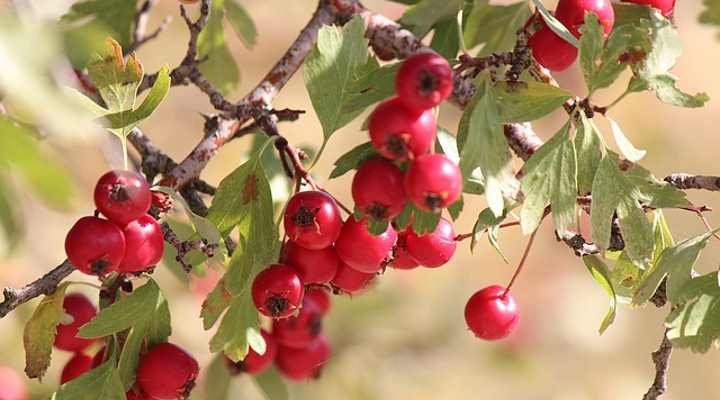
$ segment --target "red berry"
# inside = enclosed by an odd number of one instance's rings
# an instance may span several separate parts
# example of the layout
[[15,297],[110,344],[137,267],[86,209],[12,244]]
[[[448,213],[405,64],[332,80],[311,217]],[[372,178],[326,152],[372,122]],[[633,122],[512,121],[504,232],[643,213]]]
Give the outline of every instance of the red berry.
[[366,215],[375,220],[389,220],[399,215],[404,208],[406,199],[403,187],[403,175],[399,168],[389,161],[381,159],[373,159],[363,163],[355,174],[352,184],[352,195],[356,206]]
[[422,235],[418,235],[410,229],[406,239],[407,251],[412,258],[422,265],[429,268],[434,268],[442,266],[450,260],[455,252],[457,244],[455,240],[455,233],[452,224],[442,217],[433,232]]
[[306,288],[304,298],[309,299],[317,305],[320,309],[323,316],[327,315],[331,308],[331,300],[329,292],[327,288],[322,286],[310,286]]
[[369,132],[373,147],[384,157],[395,160],[415,159],[430,150],[436,136],[436,122],[432,110],[416,111],[406,108],[399,99],[396,97],[385,101],[378,105],[369,118]]
[[284,245],[283,252],[283,262],[293,267],[301,277],[304,284],[323,283],[329,282],[335,275],[339,261],[333,246],[318,250],[313,250],[307,249],[298,245],[295,242],[289,241]]
[[115,170],[107,173],[102,176],[97,183],[94,193],[94,199],[97,209],[109,219],[121,226],[146,214],[150,207],[152,199],[148,183],[143,176],[135,172],[120,170]]
[[94,356],[92,359],[92,363],[91,368],[95,368],[101,365],[106,361],[105,358],[106,354],[105,354],[107,349],[106,347],[102,347]]
[[278,345],[277,341],[268,333],[262,329],[261,334],[264,339],[266,344],[266,351],[261,355],[256,352],[251,348],[249,348],[248,353],[242,361],[235,363],[226,356],[225,360],[229,367],[232,374],[236,375],[240,373],[245,373],[253,375],[259,374],[266,370],[274,360],[276,356]]
[[396,78],[395,85],[397,96],[410,110],[426,110],[436,106],[449,97],[453,88],[453,80],[451,67],[445,58],[435,53],[430,52],[416,53],[404,61],[398,71]]
[[319,335],[316,339],[311,342],[307,347],[300,349],[291,348],[280,346],[278,352],[275,362],[281,374],[287,378],[294,381],[301,381],[319,376],[324,365],[328,360],[331,354],[331,348],[327,340],[324,335]]
[[405,174],[404,183],[405,192],[408,197],[418,208],[428,211],[434,211],[448,206],[458,199],[462,190],[462,176],[458,166],[442,154],[429,154],[420,157],[411,163]]
[[663,16],[668,17],[673,14],[675,4],[675,0],[620,0],[624,2],[650,6],[660,10]]
[[64,384],[76,378],[90,370],[92,366],[93,360],[92,358],[84,354],[80,353],[76,353],[68,362],[64,367],[61,373],[61,378],[60,383]]
[[466,322],[470,330],[479,338],[487,340],[497,340],[508,336],[515,328],[519,321],[519,313],[513,296],[509,293],[505,293],[505,288],[498,285],[494,285],[485,288],[473,294],[467,303],[465,310],[465,316]]
[[562,71],[571,66],[578,56],[578,49],[553,32],[543,21],[542,28],[532,35],[528,43],[535,59],[542,66],[552,71]]
[[79,219],[69,231],[65,241],[65,249],[68,259],[73,266],[84,273],[94,275],[101,275],[115,271],[122,260],[125,253],[126,244],[122,230],[109,221],[94,217],[87,216]]
[[260,272],[255,278],[252,285],[252,297],[255,305],[260,313],[269,317],[276,318],[283,318],[291,316],[299,307],[303,298],[304,288],[300,277],[296,271],[290,266],[283,264],[273,264],[266,269]]
[[396,245],[393,251],[393,260],[390,266],[396,269],[407,269],[405,270],[413,269],[419,266],[419,264],[408,252],[407,245],[408,229],[399,233]]
[[93,340],[81,338],[77,337],[78,329],[96,316],[97,310],[91,301],[83,294],[74,293],[65,296],[63,303],[64,314],[65,312],[73,321],[67,324],[62,324],[57,325],[57,331],[54,342],[54,346],[59,349],[68,351],[77,352],[86,348],[94,342]]
[[336,240],[342,225],[340,212],[334,199],[326,193],[319,191],[307,191],[298,193],[289,200],[284,217],[284,228],[289,238],[297,244],[308,249],[317,250],[329,247]]
[[376,273],[366,273],[358,271],[346,265],[342,261],[339,265],[337,273],[331,282],[331,285],[338,291],[349,294],[356,294],[365,289],[376,276]]
[[323,311],[312,299],[305,297],[303,301],[303,305],[297,316],[283,319],[275,320],[273,324],[273,334],[280,346],[296,348],[303,348],[308,346],[322,331],[322,323]]
[[141,357],[137,371],[137,380],[142,390],[150,396],[162,400],[187,399],[194,386],[199,370],[198,362],[188,353],[176,345],[169,343],[162,343],[156,345],[146,354]]
[[5,400],[28,400],[30,397],[24,381],[20,374],[13,369],[4,366],[0,366],[0,399]]
[[336,243],[336,250],[340,260],[344,263],[360,272],[371,273],[376,273],[384,266],[384,262],[390,258],[392,251],[397,239],[397,234],[391,225],[388,224],[386,231],[376,236],[372,235],[368,230],[367,225],[367,219],[364,218],[358,222],[352,215],[346,219]]
[[613,27],[615,18],[611,0],[559,0],[555,13],[555,17],[567,27],[574,36],[579,37],[581,34],[580,29],[584,23],[586,13],[591,12],[597,16],[600,23],[603,27],[605,35],[609,34]]
[[157,264],[162,258],[164,247],[164,237],[162,229],[156,220],[152,216],[145,214],[139,218],[128,223],[124,229],[124,233],[126,244],[126,248],[124,257],[118,268],[119,272],[132,273],[143,271]]

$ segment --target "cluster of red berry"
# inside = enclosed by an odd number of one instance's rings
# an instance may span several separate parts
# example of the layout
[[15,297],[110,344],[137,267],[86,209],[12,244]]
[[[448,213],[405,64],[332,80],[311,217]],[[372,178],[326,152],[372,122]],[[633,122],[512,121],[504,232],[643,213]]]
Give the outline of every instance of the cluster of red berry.
[[147,270],[159,262],[162,257],[164,245],[162,229],[155,219],[147,213],[151,207],[153,197],[148,184],[142,175],[128,171],[110,171],[100,178],[94,190],[94,201],[98,211],[108,219],[103,219],[98,216],[81,217],[68,232],[65,243],[65,248],[68,259],[75,268],[87,274],[96,275],[104,275],[111,272],[136,273]]
[[[553,71],[561,71],[567,69],[576,59],[578,55],[578,49],[554,33],[541,17],[535,16],[528,21],[529,25],[539,18],[542,26],[529,40],[529,45],[532,50],[534,58],[544,67]],[[611,32],[615,19],[614,10],[610,0],[559,0],[554,15],[558,20],[565,25],[576,38],[580,38],[581,34],[580,29],[584,23],[586,13],[593,13],[597,16],[606,36]],[[671,16],[674,10],[675,0],[621,0],[624,2],[650,6],[658,9],[666,17]]]

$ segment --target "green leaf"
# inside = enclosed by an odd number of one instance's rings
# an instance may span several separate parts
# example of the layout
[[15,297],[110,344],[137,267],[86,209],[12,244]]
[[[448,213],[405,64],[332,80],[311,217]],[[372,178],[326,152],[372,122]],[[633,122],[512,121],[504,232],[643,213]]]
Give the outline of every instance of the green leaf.
[[448,59],[455,59],[458,53],[460,46],[460,28],[457,19],[449,19],[438,23],[435,27],[434,32],[430,47],[439,54]]
[[413,219],[413,215],[415,208],[412,202],[408,201],[403,209],[400,214],[396,217],[394,221],[398,231],[404,230],[409,226]]
[[596,74],[596,71],[598,67],[597,60],[601,57],[604,44],[604,31],[595,13],[589,12],[585,14],[584,23],[581,29],[582,34],[579,45],[580,53],[580,63],[586,83],[591,82]]
[[248,328],[259,329],[258,313],[252,301],[251,296],[249,294],[235,296],[231,301],[230,305],[217,331],[210,341],[210,349],[212,353],[223,351],[228,358],[235,362],[242,360],[246,355],[249,349],[248,336]]
[[459,125],[458,138],[458,145],[460,152],[460,168],[465,179],[471,176],[478,167],[484,179],[485,193],[489,208],[497,215],[502,215],[504,206],[504,194],[513,193],[517,190],[517,181],[512,173],[511,158],[501,122],[495,93],[487,75],[482,75],[477,82],[477,90],[471,102],[465,110]]
[[223,94],[227,94],[236,88],[240,81],[240,72],[228,46],[225,35],[223,24],[223,19],[225,12],[225,2],[231,2],[234,0],[213,0],[211,4],[211,9],[208,21],[205,27],[198,37],[198,58],[206,60],[199,65],[199,69],[210,82]]
[[634,194],[645,203],[654,208],[669,208],[688,207],[692,206],[691,202],[687,199],[687,194],[683,191],[669,184],[654,177],[649,171],[638,164],[634,164],[631,168],[624,173],[630,182],[635,186],[636,190]]
[[228,400],[231,380],[232,377],[226,364],[224,355],[220,354],[215,356],[205,372],[204,388],[208,400]]
[[51,400],[126,400],[125,389],[120,379],[118,372],[114,367],[114,363],[106,362],[100,366],[83,374],[77,378],[61,386],[59,390],[52,395]]
[[483,44],[479,55],[483,56],[494,52],[505,51],[513,48],[517,37],[516,33],[530,17],[532,12],[526,2],[521,2],[509,5],[490,5],[487,0],[475,0],[472,7],[467,16],[463,25],[464,29],[463,35],[466,46],[470,48]]
[[619,170],[617,158],[612,155],[607,155],[600,162],[593,184],[593,205],[591,213],[592,237],[600,247],[607,248],[610,242],[611,222],[616,212],[619,220],[621,230],[626,242],[626,251],[631,260],[639,265],[645,265],[651,260],[654,244],[652,227],[638,201],[636,186]]
[[443,154],[456,164],[459,164],[460,160],[458,149],[457,141],[454,135],[444,128],[438,126],[437,133],[437,140],[435,145],[436,151]]
[[55,292],[50,295],[46,295],[37,307],[29,320],[24,327],[23,340],[26,356],[26,363],[25,372],[29,378],[42,378],[47,370],[50,364],[54,340],[56,333],[56,327],[60,322],[64,314],[63,304],[65,293],[69,283],[66,282],[59,285]]
[[461,194],[460,198],[456,201],[447,207],[448,212],[450,215],[453,221],[455,221],[459,218],[464,207],[464,196]]
[[637,149],[628,139],[616,121],[609,117],[606,117],[609,121],[614,138],[620,152],[626,159],[634,163],[637,162],[644,157],[647,152],[644,150]]
[[[125,62],[121,45],[112,38],[108,38],[102,51],[96,54],[88,66],[88,73],[91,79],[95,84],[109,111],[118,112],[134,109],[137,91],[144,74],[143,68],[139,61],[134,55],[130,55]],[[116,123],[121,124],[126,121],[122,120]]]
[[497,102],[501,120],[505,123],[520,122],[528,122],[541,118],[562,106],[565,102],[573,96],[570,92],[547,83],[531,81],[527,82],[522,81],[514,82],[508,82],[502,81],[495,85]]
[[111,30],[113,38],[119,42],[122,47],[128,47],[131,42],[131,30],[136,12],[137,4],[136,0],[90,0],[82,2],[76,3],[70,8],[67,14],[62,17],[63,22],[74,23],[86,21],[97,29],[102,28]]
[[699,17],[699,22],[705,24],[709,24],[713,25],[720,26],[720,3],[716,0],[704,0],[703,3],[704,7],[703,11]]
[[402,25],[407,27],[414,34],[419,37],[424,37],[437,23],[450,19],[455,19],[463,5],[463,0],[422,0],[405,11],[399,21]]
[[2,228],[4,235],[2,236],[4,245],[4,251],[8,254],[12,253],[16,248],[25,234],[25,230],[22,221],[20,213],[16,211],[16,205],[20,204],[17,199],[14,189],[10,186],[10,182],[0,173],[0,228]]
[[603,147],[601,134],[592,120],[588,119],[583,112],[579,113],[579,122],[576,127],[575,137],[574,142],[577,155],[577,175],[578,193],[582,195],[590,193],[597,169],[602,156],[602,149]]
[[380,235],[386,232],[390,222],[386,219],[382,220],[378,220],[369,217],[367,221],[367,228],[371,235],[375,236]]
[[243,43],[246,48],[251,49],[253,48],[256,42],[257,34],[257,29],[252,19],[243,6],[236,0],[225,0],[225,10],[227,18],[236,33],[238,37]]
[[434,232],[441,217],[440,213],[436,213],[420,210],[415,207],[413,212],[414,218],[412,225],[413,231],[419,235],[422,235]]
[[222,314],[229,306],[232,295],[226,290],[224,280],[221,279],[216,285],[214,289],[209,293],[202,305],[201,313],[201,317],[203,320],[203,326],[205,330],[209,330],[215,324]]
[[507,212],[497,218],[489,208],[485,208],[479,215],[473,228],[473,236],[470,243],[471,252],[474,252],[478,242],[483,233],[487,232],[489,241],[491,245],[503,259],[507,264],[509,262],[500,248],[498,237],[500,225],[507,217]]
[[288,400],[290,397],[286,384],[275,368],[270,368],[263,373],[253,376],[254,381],[259,390],[263,393],[266,400]]
[[666,325],[668,329],[667,336],[677,347],[690,349],[694,352],[706,353],[720,338],[720,287],[718,283],[718,273],[714,272],[691,280],[684,285],[677,300],[680,306],[671,312],[666,319]]
[[521,182],[521,188],[526,197],[523,203],[523,208],[521,214],[521,224],[524,233],[528,234],[534,231],[542,220],[546,205],[551,206],[556,231],[561,233],[566,231],[575,222],[575,211],[577,192],[577,159],[574,144],[570,137],[570,122],[568,121],[562,129],[554,135],[552,139],[539,148],[526,163],[523,168],[524,173]]
[[118,373],[125,390],[129,390],[135,382],[136,378],[136,372],[140,357],[140,354],[146,334],[148,330],[148,321],[144,320],[138,323],[130,330],[124,343],[118,363]]
[[322,125],[325,141],[337,130],[347,124],[358,115],[360,111],[355,111],[350,113],[344,112],[343,108],[351,96],[349,90],[350,86],[360,73],[366,72],[372,66],[366,66],[368,59],[367,41],[364,37],[364,24],[362,18],[356,17],[341,29],[334,26],[325,26],[319,30],[317,43],[309,55],[305,63],[304,76],[313,107]]
[[539,12],[546,23],[551,30],[563,39],[575,47],[579,47],[579,43],[577,39],[562,23],[555,18],[553,14],[548,11],[544,6],[540,0],[532,0],[536,7],[538,12]]
[[381,66],[375,58],[370,58],[364,66],[359,67],[355,72],[352,81],[349,82],[342,106],[342,113],[348,118],[353,118],[373,104],[388,98],[395,94],[395,87],[394,83],[397,72],[401,63],[392,64]]
[[607,313],[602,322],[599,329],[599,333],[603,334],[608,327],[614,322],[616,314],[617,298],[613,284],[610,275],[610,270],[604,262],[595,255],[583,256],[583,261],[595,280],[606,292],[610,296],[611,300],[610,308]]
[[599,89],[609,87],[628,66],[632,66],[641,62],[643,55],[652,47],[645,31],[634,25],[623,25],[615,28],[610,34],[601,52],[595,51],[591,54],[586,52],[584,57],[581,48],[581,59],[586,58],[583,62],[588,64],[583,67],[586,73],[585,78],[588,90],[592,93]]
[[348,172],[356,169],[365,161],[378,155],[369,141],[355,147],[338,158],[335,163],[335,167],[330,174],[329,178],[332,179],[342,176]]
[[150,91],[141,104],[137,109],[127,109],[116,113],[108,114],[104,116],[110,123],[109,128],[114,129],[127,128],[128,130],[136,126],[141,121],[149,117],[166,97],[171,85],[171,80],[169,74],[169,67],[163,66],[158,73],[156,81]]

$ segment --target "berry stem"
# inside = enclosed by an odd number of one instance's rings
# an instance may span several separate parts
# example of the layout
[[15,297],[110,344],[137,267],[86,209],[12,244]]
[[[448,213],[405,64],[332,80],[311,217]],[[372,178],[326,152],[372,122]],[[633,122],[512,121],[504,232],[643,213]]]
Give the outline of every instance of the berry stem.
[[538,231],[538,226],[532,233],[529,238],[524,251],[521,259],[511,279],[503,293],[501,297],[504,297],[510,290],[512,286],[523,269],[525,263],[532,247],[535,238]]
[[[469,232],[471,233],[460,234],[456,235],[454,239],[456,241],[462,241],[471,238],[475,235],[475,232]],[[520,225],[520,221],[514,221],[505,223],[499,225],[499,228],[503,228],[515,226],[519,226]],[[482,232],[486,231],[487,229],[488,228],[482,230]]]

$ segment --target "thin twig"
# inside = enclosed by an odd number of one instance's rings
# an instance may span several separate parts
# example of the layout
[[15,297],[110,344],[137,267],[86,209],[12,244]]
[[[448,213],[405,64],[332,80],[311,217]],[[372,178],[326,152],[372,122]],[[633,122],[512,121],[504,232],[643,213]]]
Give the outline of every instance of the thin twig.
[[18,289],[12,288],[5,288],[3,292],[4,296],[4,300],[0,305],[0,318],[2,318],[17,307],[34,298],[44,294],[46,295],[51,294],[55,291],[60,282],[74,271],[74,267],[66,260],[55,268],[47,273],[42,277]]
[[172,245],[177,250],[176,260],[183,268],[186,273],[191,273],[193,266],[184,259],[191,252],[195,250],[203,253],[209,258],[213,257],[219,245],[208,243],[206,239],[194,240],[180,240],[168,223],[164,222],[161,225],[165,241]]
[[667,382],[670,358],[672,354],[673,346],[671,341],[667,337],[668,328],[664,330],[661,342],[657,350],[653,352],[651,357],[655,366],[655,376],[652,384],[643,397],[643,400],[657,400],[664,394],[667,392]]
[[539,225],[530,235],[522,256],[520,261],[510,281],[506,287],[501,297],[504,297],[510,290],[519,275],[522,271],[526,261],[532,248],[535,238],[539,228]]

